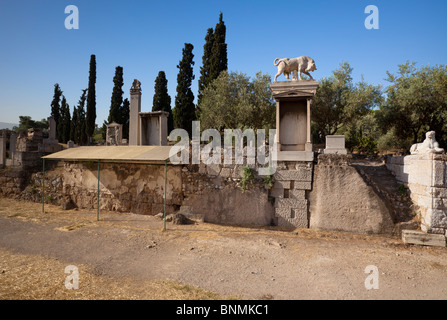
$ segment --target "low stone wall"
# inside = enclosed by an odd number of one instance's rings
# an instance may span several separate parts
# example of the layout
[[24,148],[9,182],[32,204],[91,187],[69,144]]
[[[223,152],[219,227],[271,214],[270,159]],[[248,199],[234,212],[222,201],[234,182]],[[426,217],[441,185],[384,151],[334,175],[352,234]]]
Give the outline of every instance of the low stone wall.
[[257,169],[253,168],[254,178],[253,182],[243,191],[241,187],[243,176],[243,165],[229,164],[216,164],[206,165],[202,163],[200,164],[183,166],[182,171],[183,190],[184,198],[183,205],[191,208],[192,213],[202,216],[205,222],[224,224],[255,225],[262,226],[275,224],[273,201],[269,199],[269,194],[268,187],[265,182],[265,177],[255,175]]
[[25,171],[11,168],[7,168],[5,169],[0,169],[0,194],[7,197],[14,197],[20,194],[26,186],[27,182],[27,176]]
[[313,190],[309,193],[310,213],[310,228],[322,229],[327,230],[371,234],[392,234],[394,231],[394,224],[388,208],[379,195],[374,191],[373,187],[368,185],[354,167],[350,165],[350,160],[349,156],[332,154],[319,154],[318,161],[314,168]]
[[[100,163],[100,170],[99,189],[100,193],[99,204],[100,209],[106,210],[154,215],[164,210],[164,165],[151,164],[113,163]],[[98,188],[97,163],[66,162],[64,166],[63,187],[63,193],[71,199],[77,207],[88,209],[96,209]],[[178,209],[182,203],[183,198],[182,194],[181,167],[168,165],[167,171],[166,204],[167,213],[171,213]]]
[[447,155],[435,154],[421,154],[419,155],[413,155],[387,158],[386,165],[389,170],[394,174],[397,180],[408,188],[410,192],[411,199],[419,206],[421,215],[421,227],[422,231],[430,233],[447,234],[447,176],[446,171],[447,159]]
[[[0,170],[0,195],[6,197],[38,202],[42,201],[42,181],[43,173],[34,167],[34,169],[19,167],[12,167],[6,169]],[[62,179],[63,175],[61,169],[54,164],[47,167],[48,171],[45,177],[45,202],[58,205],[61,204],[61,199],[63,198],[62,189]]]

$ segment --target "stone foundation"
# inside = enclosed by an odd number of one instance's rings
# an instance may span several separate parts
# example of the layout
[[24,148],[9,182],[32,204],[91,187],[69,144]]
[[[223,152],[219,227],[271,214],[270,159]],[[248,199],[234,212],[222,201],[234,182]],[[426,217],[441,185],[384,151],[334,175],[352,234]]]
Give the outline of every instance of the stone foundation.
[[309,215],[307,194],[312,188],[313,162],[296,162],[288,161],[278,163],[276,172],[273,176],[275,181],[274,187],[271,191],[271,196],[275,197],[275,216],[277,225],[283,227],[291,227],[308,228],[309,224]]

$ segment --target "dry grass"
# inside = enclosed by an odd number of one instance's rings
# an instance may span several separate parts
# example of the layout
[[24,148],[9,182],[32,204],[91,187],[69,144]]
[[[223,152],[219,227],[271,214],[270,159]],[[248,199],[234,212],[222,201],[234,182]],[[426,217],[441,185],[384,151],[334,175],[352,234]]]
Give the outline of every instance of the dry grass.
[[127,300],[192,300],[221,299],[217,294],[188,285],[181,284],[173,281],[137,281],[131,278],[119,277],[97,276],[86,265],[76,265],[79,272],[79,289],[66,289],[64,280],[71,274],[65,273],[66,264],[58,260],[39,256],[19,254],[0,248],[0,300],[7,300]]

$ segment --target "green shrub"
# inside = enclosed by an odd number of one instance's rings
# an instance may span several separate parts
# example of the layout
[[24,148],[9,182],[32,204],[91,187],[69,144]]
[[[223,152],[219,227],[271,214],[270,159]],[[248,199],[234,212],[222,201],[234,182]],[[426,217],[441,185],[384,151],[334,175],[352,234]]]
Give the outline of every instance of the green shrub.
[[245,191],[249,185],[252,185],[254,181],[254,174],[253,169],[247,166],[246,166],[242,168],[243,170],[243,176],[241,182],[241,188],[242,192],[246,192]]

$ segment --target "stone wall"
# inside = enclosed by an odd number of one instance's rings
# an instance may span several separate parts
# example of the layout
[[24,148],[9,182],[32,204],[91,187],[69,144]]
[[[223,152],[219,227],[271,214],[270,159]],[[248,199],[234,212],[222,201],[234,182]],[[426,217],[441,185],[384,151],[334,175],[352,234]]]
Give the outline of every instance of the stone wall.
[[290,227],[309,228],[309,212],[308,193],[312,188],[313,162],[280,161],[277,165],[277,170],[273,176],[275,181],[274,185],[270,193],[275,200],[275,212],[276,224],[281,227]]
[[309,193],[310,213],[310,228],[338,231],[371,234],[390,234],[394,232],[394,224],[389,211],[386,205],[372,187],[368,185],[354,167],[350,165],[350,157],[345,155],[320,154],[318,157],[318,164],[315,165],[314,170],[313,190]]
[[7,197],[15,197],[21,193],[26,186],[27,182],[27,177],[25,171],[11,168],[7,168],[5,169],[0,169],[0,194]]
[[447,176],[446,171],[447,159],[447,155],[435,154],[422,154],[418,155],[414,155],[395,157],[389,157],[386,164],[388,169],[394,174],[397,180],[408,188],[412,200],[419,206],[421,215],[421,229],[426,232],[431,233],[438,233],[447,235]]
[[[42,201],[42,172],[35,168],[32,171],[30,168],[16,167],[0,170],[0,195],[11,198],[38,202]],[[53,163],[52,165],[48,165],[48,171],[45,176],[45,202],[59,205],[62,198],[62,179],[63,175],[60,167],[57,167],[57,163]]]
[[269,192],[268,187],[265,181],[265,177],[257,176],[256,172],[256,168],[252,168],[254,175],[253,183],[249,184],[245,190],[242,190],[243,166],[234,164],[216,164],[206,165],[202,163],[200,164],[183,166],[182,172],[183,190],[184,198],[183,205],[189,207],[195,215],[201,215],[205,222],[224,224],[255,225],[260,225],[262,226],[275,224],[273,202],[269,197]]
[[[164,164],[100,163],[100,170],[99,188],[100,192],[99,205],[101,210],[106,210],[154,215],[164,210]],[[64,166],[63,193],[69,196],[76,206],[87,209],[97,209],[98,178],[97,162],[80,163],[76,162],[66,162]],[[166,204],[167,213],[171,213],[178,209],[183,202],[181,172],[181,167],[168,165],[167,171]]]
[[[294,161],[278,162],[276,171],[270,180],[263,176],[258,176],[256,167],[251,165],[254,178],[243,191],[244,165],[232,164],[206,165],[202,163],[195,165],[167,165],[167,213],[173,213],[182,208],[188,208],[191,213],[202,216],[204,221],[213,223],[266,226],[275,225],[282,227],[313,228],[360,233],[392,233],[394,225],[389,210],[381,197],[351,164],[349,156],[320,154],[317,162],[298,162]],[[100,209],[153,215],[163,212],[164,190],[164,164],[100,163]],[[45,194],[47,203],[63,204],[69,201],[81,209],[96,210],[98,189],[97,162],[61,162],[55,166],[53,161],[48,161],[45,176]],[[0,172],[0,193],[7,196],[18,196],[23,199],[38,201],[42,200],[41,187],[42,172],[37,172],[27,177],[24,170],[19,171],[7,169]],[[439,196],[438,210],[447,196],[447,190],[437,184],[431,189]],[[445,179],[445,165],[435,164],[434,166],[443,172],[441,179]]]

